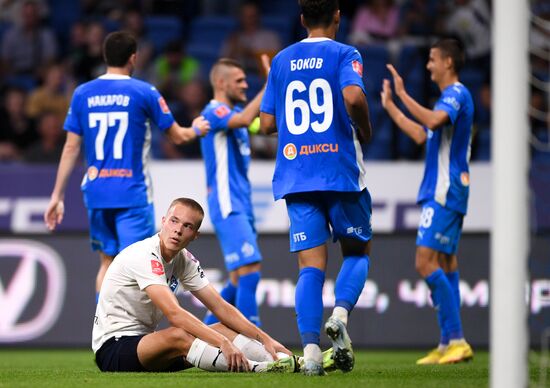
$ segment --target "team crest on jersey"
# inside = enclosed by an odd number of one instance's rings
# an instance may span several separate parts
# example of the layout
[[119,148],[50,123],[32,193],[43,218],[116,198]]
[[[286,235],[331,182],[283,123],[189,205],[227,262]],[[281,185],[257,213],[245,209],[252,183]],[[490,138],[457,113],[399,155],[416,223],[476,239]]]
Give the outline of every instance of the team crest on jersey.
[[152,273],[158,275],[163,275],[164,273],[164,268],[162,264],[159,261],[155,260],[151,260],[151,263]]
[[463,186],[469,186],[470,182],[469,175],[467,172],[462,172],[460,176],[461,182]]
[[217,117],[222,118],[229,114],[230,112],[229,108],[228,107],[224,105],[220,105],[219,107],[214,110],[214,113]]
[[297,150],[295,145],[292,143],[288,143],[283,149],[283,154],[286,159],[291,160],[295,159],[297,154]]
[[159,97],[158,100],[159,105],[163,113],[167,114],[170,113],[170,109],[169,109],[168,105],[163,97]]
[[170,289],[174,294],[179,284],[178,279],[173,275],[172,275],[168,282],[168,285]]
[[92,181],[96,179],[98,175],[98,169],[94,166],[90,166],[87,171],[87,175],[89,180]]
[[353,71],[357,73],[358,75],[362,77],[363,75],[363,66],[358,60],[354,60],[353,62],[352,60],[352,67]]

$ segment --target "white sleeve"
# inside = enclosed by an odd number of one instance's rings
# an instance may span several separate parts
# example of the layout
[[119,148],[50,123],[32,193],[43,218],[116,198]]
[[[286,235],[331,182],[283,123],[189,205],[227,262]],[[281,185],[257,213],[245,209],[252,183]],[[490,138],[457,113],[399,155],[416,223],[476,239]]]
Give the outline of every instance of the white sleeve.
[[129,275],[135,279],[140,289],[143,290],[150,285],[162,285],[167,286],[167,279],[162,261],[160,260],[150,253],[138,253],[134,251],[127,255],[127,259],[125,265]]
[[185,248],[182,253],[185,259],[185,265],[181,267],[181,271],[179,271],[177,275],[179,279],[181,285],[185,290],[190,291],[197,291],[203,288],[209,284],[209,282],[204,273],[199,261],[188,251]]

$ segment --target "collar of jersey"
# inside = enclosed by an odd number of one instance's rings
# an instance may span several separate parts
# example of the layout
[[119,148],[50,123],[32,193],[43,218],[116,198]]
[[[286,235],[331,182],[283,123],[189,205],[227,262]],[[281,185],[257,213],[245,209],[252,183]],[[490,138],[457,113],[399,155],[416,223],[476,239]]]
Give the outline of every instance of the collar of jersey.
[[115,74],[105,73],[107,74],[102,75],[99,77],[98,78],[102,79],[115,80],[130,79],[130,76],[125,75]]
[[306,38],[301,41],[304,42],[319,42],[324,41],[331,40],[330,38],[326,37],[316,37],[314,38]]

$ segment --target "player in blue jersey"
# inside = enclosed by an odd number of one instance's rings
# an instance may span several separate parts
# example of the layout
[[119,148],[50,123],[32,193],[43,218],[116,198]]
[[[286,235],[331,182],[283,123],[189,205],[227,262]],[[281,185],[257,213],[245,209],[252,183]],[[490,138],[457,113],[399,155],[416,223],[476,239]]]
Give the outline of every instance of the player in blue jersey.
[[[210,217],[220,244],[229,278],[221,292],[222,297],[231,304],[236,306],[249,320],[259,326],[260,322],[256,297],[256,290],[259,281],[262,257],[257,242],[251,194],[251,187],[248,177],[248,172],[251,156],[248,128],[259,113],[259,108],[264,89],[259,92],[252,101],[243,108],[239,106],[247,102],[246,91],[248,87],[242,65],[232,59],[222,58],[215,63],[210,72],[210,79],[214,94],[213,98],[204,109],[202,115],[211,123],[211,131],[201,139],[202,156],[205,162],[208,191],[208,204]],[[204,323],[211,324],[218,321],[214,315],[207,313]],[[265,55],[262,59],[266,73],[269,67],[269,58]]]
[[307,375],[324,375],[321,363],[322,355],[319,345],[323,311],[322,292],[327,261],[326,239],[332,234],[334,241],[339,240],[343,257],[343,261],[335,284],[335,306],[332,314],[325,324],[325,331],[332,341],[336,367],[349,372],[354,366],[354,355],[346,327],[349,314],[358,300],[368,275],[371,233],[371,198],[367,189],[361,142],[370,140],[371,128],[365,90],[362,79],[362,58],[355,48],[334,41],[341,19],[337,0],[300,0],[302,23],[308,31],[307,38],[284,49],[273,59],[264,97],[260,109],[261,129],[265,134],[278,130],[278,146],[273,183],[274,199],[285,199],[290,220],[290,250],[298,253],[299,273],[295,296],[298,327],[304,349],[305,364],[302,370]]
[[191,127],[181,127],[175,121],[164,99],[152,85],[130,77],[135,66],[137,55],[137,46],[135,38],[126,32],[112,32],[104,41],[103,52],[107,67],[107,74],[81,85],[75,90],[64,125],[67,137],[59,164],[55,185],[44,218],[47,226],[51,231],[62,221],[64,214],[64,194],[68,180],[78,158],[80,147],[84,143],[87,171],[81,185],[88,214],[92,248],[100,253],[100,265],[96,279],[96,293],[100,288],[105,272],[116,254],[129,245],[155,233],[151,180],[148,168],[151,137],[150,122],[154,123],[172,141],[177,144],[193,141],[197,137],[207,133],[210,124],[202,117],[196,118]]
[[417,361],[417,365],[455,363],[472,359],[473,352],[470,346],[464,339],[460,316],[460,298],[458,265],[456,253],[462,229],[463,218],[466,213],[469,190],[469,164],[474,108],[472,98],[467,88],[459,82],[458,74],[464,63],[464,53],[461,43],[452,39],[443,39],[431,47],[427,68],[431,74],[431,80],[439,87],[441,94],[433,110],[423,107],[407,94],[402,79],[393,66],[387,65],[393,77],[395,93],[418,122],[406,117],[393,102],[389,79],[384,81],[381,96],[382,104],[398,127],[420,145],[426,142],[426,157],[424,174],[417,201],[423,207],[416,240],[416,269],[430,287],[433,304],[437,311],[441,335],[439,346]]

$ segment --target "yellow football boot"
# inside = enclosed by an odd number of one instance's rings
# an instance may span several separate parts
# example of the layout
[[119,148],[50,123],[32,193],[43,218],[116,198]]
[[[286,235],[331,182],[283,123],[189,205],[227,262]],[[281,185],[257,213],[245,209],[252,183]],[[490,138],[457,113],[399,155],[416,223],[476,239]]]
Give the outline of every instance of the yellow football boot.
[[419,359],[416,362],[417,365],[434,365],[438,364],[444,353],[438,348],[434,348],[436,349],[431,350],[426,356]]
[[473,351],[470,345],[466,341],[462,340],[457,342],[451,341],[451,342],[440,359],[438,363],[441,365],[446,364],[450,364],[468,361],[472,360],[474,355]]

